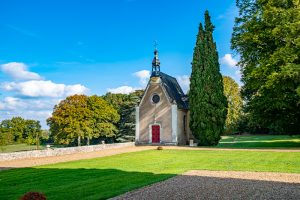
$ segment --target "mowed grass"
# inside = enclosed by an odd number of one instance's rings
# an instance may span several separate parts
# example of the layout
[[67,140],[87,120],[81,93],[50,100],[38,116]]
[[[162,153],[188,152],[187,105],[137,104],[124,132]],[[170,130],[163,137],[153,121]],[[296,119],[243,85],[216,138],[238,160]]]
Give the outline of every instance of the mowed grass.
[[[295,135],[291,136],[285,135],[253,135],[245,136],[241,135],[237,135],[233,136],[222,136],[220,143],[215,147],[220,148],[281,148],[279,149],[288,148],[299,148],[300,150],[300,135]],[[18,152],[23,151],[36,150],[36,146],[34,145],[20,144],[12,144],[14,145],[10,145],[0,146],[0,153]],[[45,149],[45,146],[40,146],[40,149]],[[51,146],[54,147],[64,147],[62,146]]]
[[282,149],[287,148],[300,148],[300,135],[295,135],[291,136],[287,135],[256,135],[242,136],[236,135],[234,136],[223,136],[220,142],[217,146],[217,148],[278,148]]
[[[0,148],[0,153],[4,153],[15,152],[23,151],[36,150],[36,145],[20,144],[15,144],[11,145],[1,145]],[[40,146],[39,149],[43,149],[45,148],[44,146]]]
[[300,173],[300,152],[269,152],[247,151],[197,150],[150,150],[146,151],[122,154],[108,157],[54,164],[30,168],[14,169],[0,172],[0,200],[17,199],[23,194],[29,191],[39,191],[45,193],[49,199],[106,199],[149,184],[164,180],[171,177],[189,170],[197,169],[202,170],[258,171],[279,172]]

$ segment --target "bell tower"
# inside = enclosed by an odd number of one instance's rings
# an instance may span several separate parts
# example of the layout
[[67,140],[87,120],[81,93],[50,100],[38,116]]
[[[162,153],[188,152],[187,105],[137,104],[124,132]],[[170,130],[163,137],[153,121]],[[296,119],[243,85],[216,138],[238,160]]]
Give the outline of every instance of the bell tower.
[[159,76],[160,68],[160,62],[158,56],[157,43],[156,41],[154,47],[155,45],[154,56],[152,63],[152,76]]

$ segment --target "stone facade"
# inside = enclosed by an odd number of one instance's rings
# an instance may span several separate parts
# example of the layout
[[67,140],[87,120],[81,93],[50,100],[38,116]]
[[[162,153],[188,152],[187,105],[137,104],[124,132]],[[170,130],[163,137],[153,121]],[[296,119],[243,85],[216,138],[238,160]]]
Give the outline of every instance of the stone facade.
[[[139,107],[139,114],[140,118],[139,123],[139,143],[150,143],[151,133],[151,125],[156,124],[160,126],[161,130],[161,143],[172,143],[172,115],[171,104],[167,98],[164,91],[159,82],[157,83],[153,82],[148,85],[148,89],[143,98]],[[160,96],[160,101],[157,105],[152,103],[151,98],[154,93]]]
[[[188,144],[189,140],[194,138],[190,130],[189,125],[189,114],[188,109],[178,108],[178,105],[176,101],[170,97],[169,93],[166,90],[162,78],[158,77],[151,77],[146,89],[144,95],[140,104],[136,109],[136,144],[152,144],[152,126],[156,125],[160,126],[160,139],[159,143],[167,145],[184,145]],[[152,99],[154,95],[158,95],[160,99],[159,103],[154,103]]]

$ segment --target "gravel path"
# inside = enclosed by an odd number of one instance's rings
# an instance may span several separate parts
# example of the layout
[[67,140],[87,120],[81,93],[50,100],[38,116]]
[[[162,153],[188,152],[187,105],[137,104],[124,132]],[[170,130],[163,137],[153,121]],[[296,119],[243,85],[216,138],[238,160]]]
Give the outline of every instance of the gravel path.
[[120,196],[113,198],[113,200],[128,199],[148,200],[153,199],[203,199],[207,200],[214,199],[229,199],[227,200],[236,199],[274,199],[278,200],[287,199],[291,199],[300,200],[300,174],[275,173],[263,172],[245,172],[223,171],[190,171],[182,175],[177,176],[162,182],[158,183],[130,192],[124,194]]

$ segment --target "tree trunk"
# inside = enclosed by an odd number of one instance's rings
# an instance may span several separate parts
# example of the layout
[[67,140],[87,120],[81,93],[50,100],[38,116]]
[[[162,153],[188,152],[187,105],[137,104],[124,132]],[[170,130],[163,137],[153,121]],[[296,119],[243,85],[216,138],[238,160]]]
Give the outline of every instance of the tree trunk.
[[81,146],[81,138],[82,137],[78,136],[78,146]]
[[87,137],[87,143],[88,147],[90,144],[90,139],[91,138]]
[[39,133],[36,133],[36,149],[39,150]]

